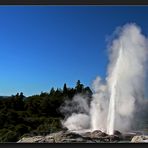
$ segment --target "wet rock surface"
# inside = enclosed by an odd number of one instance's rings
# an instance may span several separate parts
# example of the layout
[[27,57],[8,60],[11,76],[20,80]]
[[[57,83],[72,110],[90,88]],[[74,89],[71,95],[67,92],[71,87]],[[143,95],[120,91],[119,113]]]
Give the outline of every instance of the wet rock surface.
[[55,133],[50,134],[45,136],[38,136],[28,137],[24,137],[17,142],[18,143],[96,143],[113,142],[117,142],[121,140],[119,136],[117,135],[108,135],[105,133],[98,130],[95,130],[97,131],[82,133],[80,134],[72,132],[66,131],[62,131]]

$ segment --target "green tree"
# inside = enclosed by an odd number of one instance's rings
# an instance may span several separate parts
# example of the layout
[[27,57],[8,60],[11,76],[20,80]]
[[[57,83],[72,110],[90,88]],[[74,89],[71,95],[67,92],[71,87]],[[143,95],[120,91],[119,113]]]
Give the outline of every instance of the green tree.
[[15,126],[15,130],[18,135],[19,136],[24,135],[22,134],[28,133],[31,128],[23,124],[19,124]]
[[24,110],[24,99],[23,101],[24,97],[24,96],[22,92],[21,92],[19,96],[19,93],[17,93],[14,100],[13,99],[14,103],[14,109],[17,110]]
[[84,94],[88,95],[88,97],[91,97],[92,96],[92,92],[90,88],[89,87],[85,87],[84,90]]
[[40,96],[43,97],[47,97],[48,95],[48,93],[46,92],[41,92]]
[[1,137],[1,141],[4,142],[16,142],[18,140],[18,136],[16,132],[14,131],[9,131]]
[[64,83],[63,90],[63,94],[66,95],[67,95],[68,89],[66,83]]
[[51,96],[55,94],[55,91],[53,86],[50,91],[50,94]]
[[82,84],[81,83],[79,79],[76,84],[76,87],[75,88],[77,93],[82,93],[83,89],[84,89],[84,85]]
[[21,92],[19,97],[23,100],[25,97],[23,93],[24,92]]

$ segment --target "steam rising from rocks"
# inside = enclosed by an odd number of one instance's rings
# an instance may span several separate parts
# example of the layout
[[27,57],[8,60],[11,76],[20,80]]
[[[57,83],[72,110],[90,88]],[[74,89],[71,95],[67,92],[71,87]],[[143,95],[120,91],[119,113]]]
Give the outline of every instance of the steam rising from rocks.
[[[114,31],[116,32],[116,37],[114,38],[109,46],[109,62],[106,80],[102,80],[99,76],[94,80],[92,85],[93,93],[90,108],[88,104],[88,99],[81,95],[78,95],[73,98],[72,104],[77,102],[78,106],[72,105],[70,109],[67,104],[64,109],[67,109],[67,112],[71,111],[71,113],[63,122],[62,120],[63,125],[67,127],[70,130],[81,130],[85,129],[96,130],[100,130],[109,134],[113,134],[114,130],[126,131],[131,129],[131,123],[135,116],[135,112],[139,106],[143,104],[144,100],[145,83],[147,67],[148,51],[148,46],[147,39],[141,32],[141,28],[134,23],[130,23],[118,28]],[[72,113],[72,109],[77,109],[77,113]]]

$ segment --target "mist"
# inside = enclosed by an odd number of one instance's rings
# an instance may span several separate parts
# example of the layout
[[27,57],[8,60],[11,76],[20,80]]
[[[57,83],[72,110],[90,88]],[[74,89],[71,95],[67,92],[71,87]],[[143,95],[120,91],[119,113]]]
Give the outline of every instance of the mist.
[[[93,94],[91,99],[90,107],[88,104],[88,99],[80,95],[75,96],[71,102],[66,102],[64,107],[62,109],[65,116],[65,120],[61,123],[70,130],[78,130],[89,129],[93,131],[96,130],[100,130],[107,133],[111,135],[114,133],[114,130],[118,130],[124,132],[131,130],[134,124],[137,124],[134,121],[135,118],[139,118],[142,113],[141,107],[145,106],[145,101],[144,97],[145,91],[145,84],[147,71],[148,49],[148,41],[146,37],[142,33],[141,28],[137,24],[133,23],[128,23],[121,27],[117,27],[113,33],[115,37],[109,42],[107,46],[109,61],[106,79],[102,79],[99,76],[93,81],[92,86]],[[69,103],[71,103],[71,107],[67,107]],[[77,101],[77,105],[73,105],[76,103]]]

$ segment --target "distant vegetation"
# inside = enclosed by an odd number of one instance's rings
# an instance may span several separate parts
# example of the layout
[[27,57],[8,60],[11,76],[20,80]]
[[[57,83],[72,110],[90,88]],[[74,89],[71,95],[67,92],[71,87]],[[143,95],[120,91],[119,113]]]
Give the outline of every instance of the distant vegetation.
[[84,87],[84,85],[78,80],[75,87],[73,88],[68,88],[66,84],[65,83],[62,89],[56,89],[56,91],[53,87],[49,92],[41,92],[41,94],[27,97],[24,96],[22,92],[17,94],[10,97],[0,97],[0,142],[15,142],[24,136],[37,135],[44,135],[49,133],[58,131],[62,129],[62,126],[60,120],[64,118],[64,117],[60,111],[59,107],[66,101],[64,100],[70,100],[72,99],[74,95],[81,93],[82,94],[88,95],[91,97],[92,93],[91,89],[88,87]]

